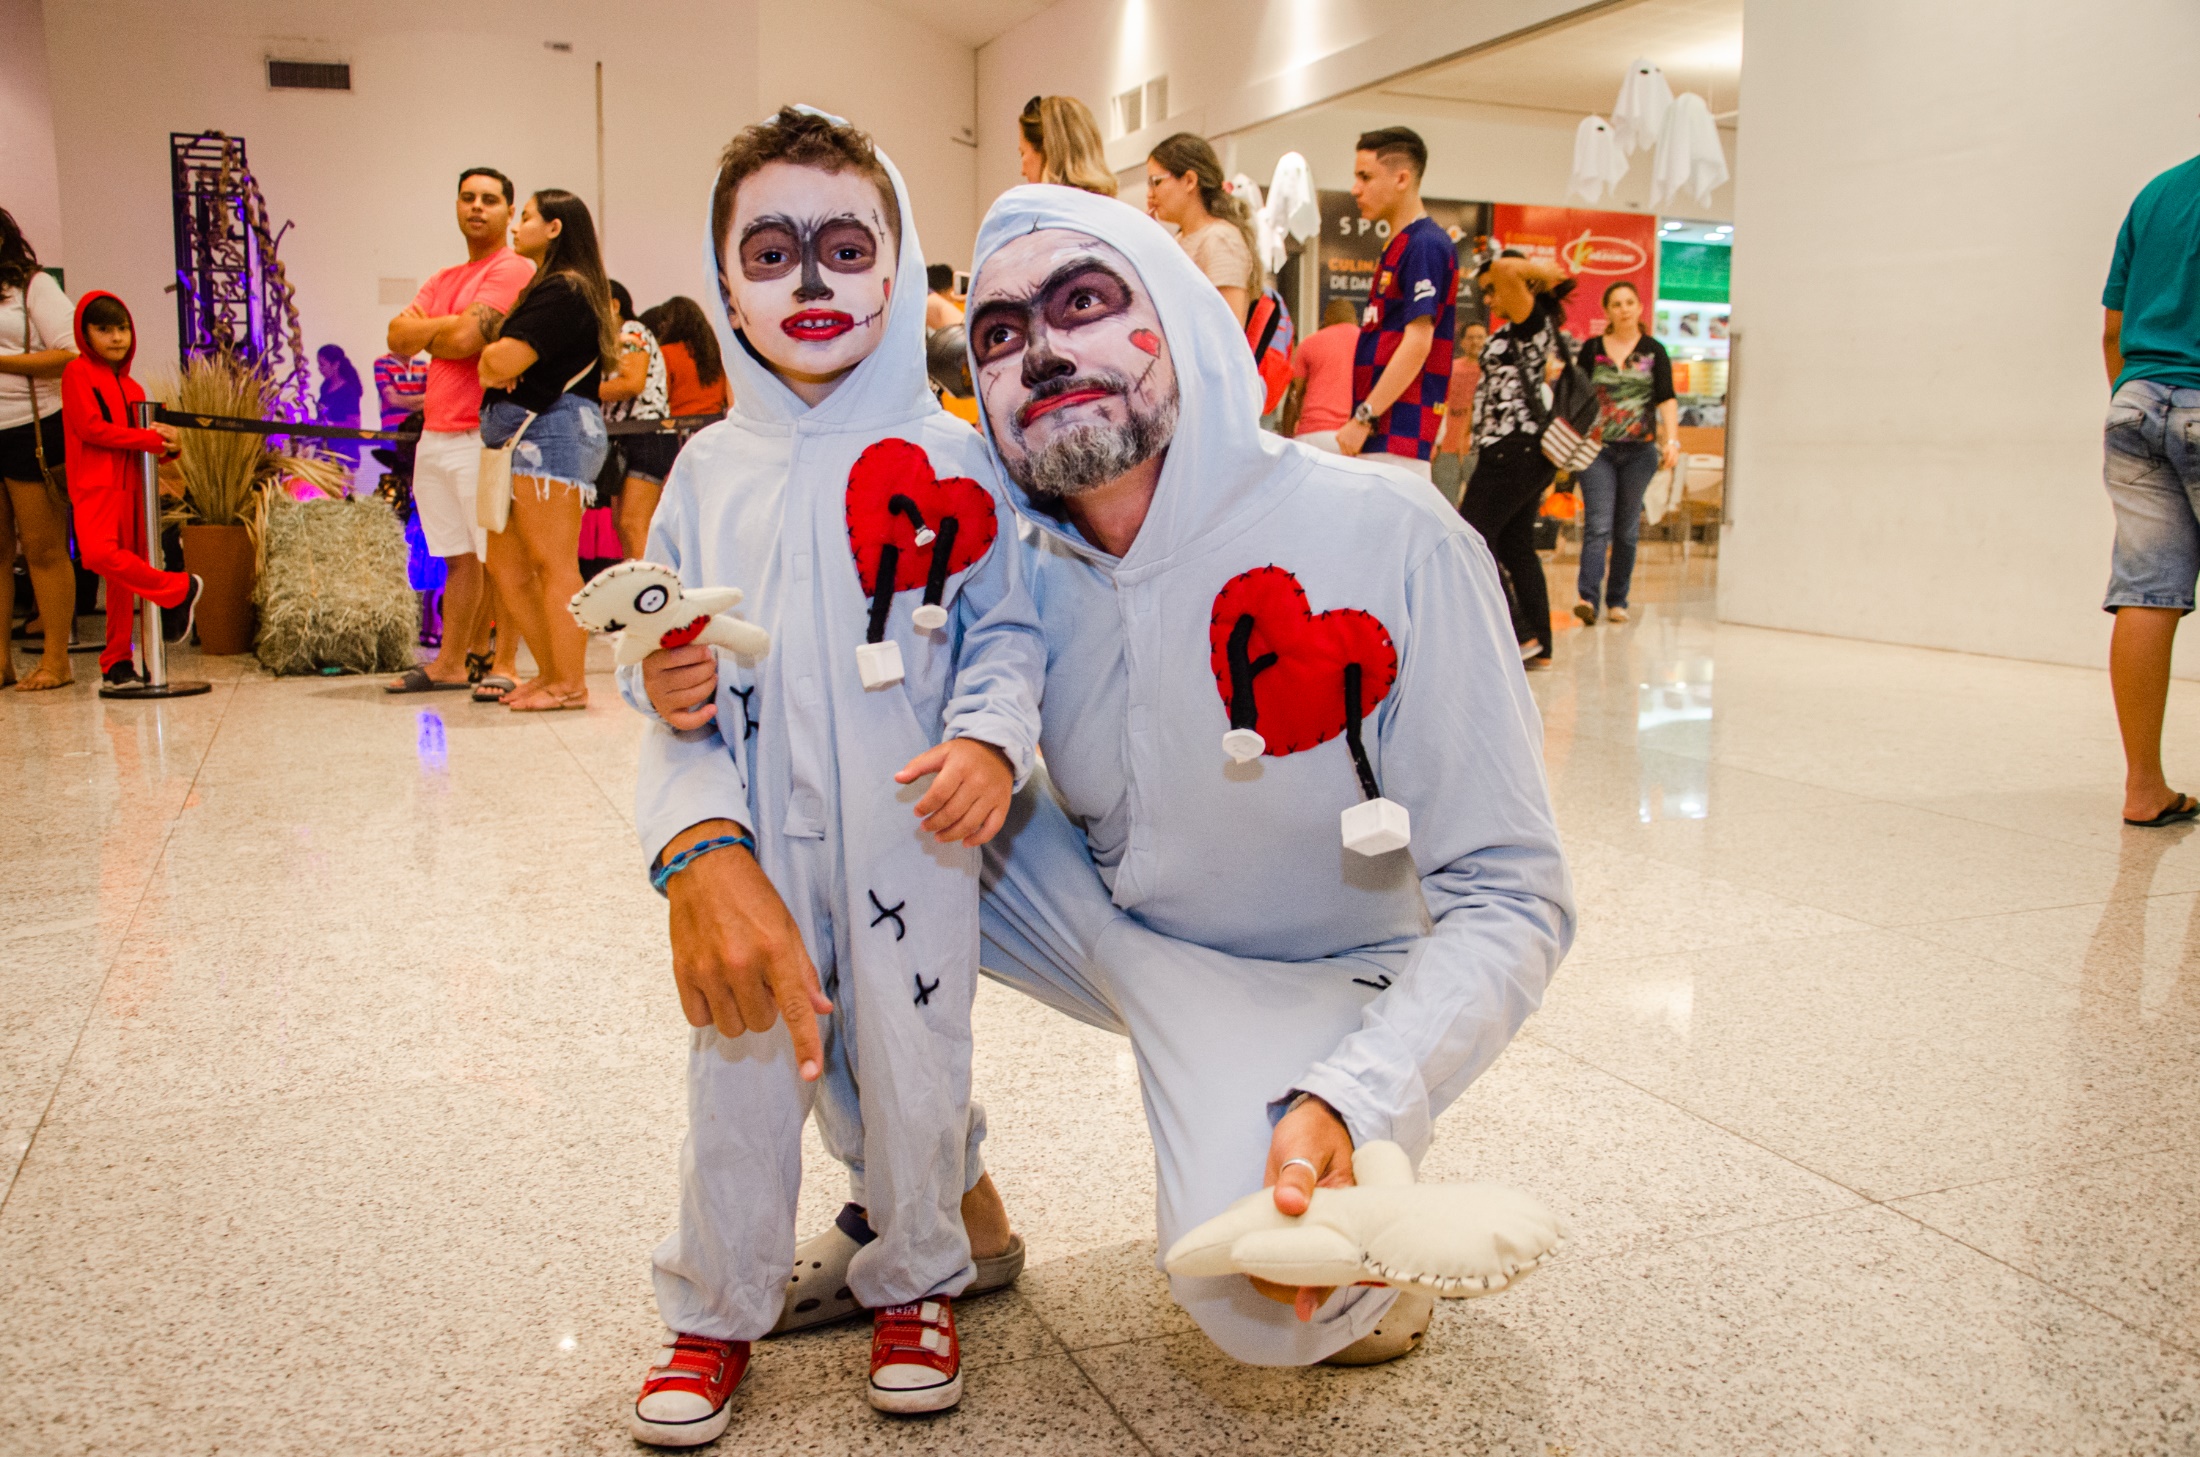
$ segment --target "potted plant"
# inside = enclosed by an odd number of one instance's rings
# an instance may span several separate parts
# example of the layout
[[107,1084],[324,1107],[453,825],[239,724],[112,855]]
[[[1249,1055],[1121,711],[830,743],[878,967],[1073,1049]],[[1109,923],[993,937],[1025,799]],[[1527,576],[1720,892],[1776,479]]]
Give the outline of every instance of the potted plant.
[[[256,525],[260,518],[271,458],[263,436],[251,433],[186,428],[180,432],[180,467],[184,500],[181,533],[186,569],[204,580],[206,588],[195,615],[201,647],[205,653],[223,655],[251,652],[256,628],[253,596],[257,575]],[[187,358],[173,388],[170,406],[179,413],[264,419],[269,391],[265,381],[248,366],[226,355],[210,354]]]

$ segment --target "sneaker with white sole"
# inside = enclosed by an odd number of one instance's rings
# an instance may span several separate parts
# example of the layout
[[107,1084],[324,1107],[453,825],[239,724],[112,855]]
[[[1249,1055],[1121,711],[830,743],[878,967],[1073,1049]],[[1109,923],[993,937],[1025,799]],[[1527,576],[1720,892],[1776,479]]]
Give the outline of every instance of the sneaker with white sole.
[[927,1413],[949,1409],[959,1402],[962,1391],[959,1348],[949,1299],[937,1298],[880,1309],[875,1312],[869,1390],[870,1405],[881,1411],[899,1414]]
[[195,611],[204,593],[205,585],[202,576],[194,574],[189,577],[186,596],[175,606],[161,608],[163,640],[169,643],[180,643],[188,637],[195,623]]
[[679,1334],[665,1347],[672,1353],[665,1363],[650,1370],[632,1410],[630,1432],[636,1441],[659,1447],[684,1448],[706,1445],[722,1434],[730,1422],[730,1400],[744,1378],[750,1359],[750,1343]]

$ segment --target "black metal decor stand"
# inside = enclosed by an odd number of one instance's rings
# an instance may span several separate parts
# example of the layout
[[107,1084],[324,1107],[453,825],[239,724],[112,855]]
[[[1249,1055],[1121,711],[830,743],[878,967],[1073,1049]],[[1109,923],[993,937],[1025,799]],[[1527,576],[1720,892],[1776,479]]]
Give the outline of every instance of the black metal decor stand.
[[[164,699],[210,693],[211,682],[195,680],[170,681],[168,677],[160,606],[147,596],[139,599],[139,636],[146,677],[145,683],[125,686],[101,686],[99,696],[106,699]],[[157,458],[148,452],[139,457],[145,535],[149,556],[159,554],[161,535],[161,508],[157,476]],[[157,407],[149,401],[132,405],[132,423],[141,429],[151,429]]]

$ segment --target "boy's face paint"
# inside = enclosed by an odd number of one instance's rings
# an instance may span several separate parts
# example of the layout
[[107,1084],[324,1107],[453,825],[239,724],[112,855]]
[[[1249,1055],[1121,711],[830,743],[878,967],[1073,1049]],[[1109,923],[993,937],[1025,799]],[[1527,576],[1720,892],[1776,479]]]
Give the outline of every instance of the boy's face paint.
[[971,291],[968,333],[977,368],[977,388],[1009,473],[1027,485],[1049,473],[1032,467],[1033,459],[1069,446],[1078,434],[1120,436],[1119,447],[1094,458],[1141,460],[1168,443],[1178,385],[1156,306],[1131,262],[1118,250],[1085,234],[1049,228],[1012,240],[989,257]]
[[721,262],[721,277],[732,317],[753,348],[778,371],[811,380],[837,377],[869,355],[882,339],[897,259],[896,240],[890,235],[877,185],[862,175],[773,162],[740,184]]
[[133,340],[133,331],[130,325],[87,325],[87,333],[95,352],[107,362],[119,364],[128,356]]

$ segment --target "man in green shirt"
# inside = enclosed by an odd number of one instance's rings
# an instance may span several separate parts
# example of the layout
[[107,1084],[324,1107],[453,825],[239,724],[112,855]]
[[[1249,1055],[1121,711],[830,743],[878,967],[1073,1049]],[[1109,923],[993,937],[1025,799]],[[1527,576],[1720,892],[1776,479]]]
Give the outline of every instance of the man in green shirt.
[[2161,173],[2140,192],[2121,227],[2104,293],[2104,357],[2113,395],[2105,429],[2105,483],[2117,521],[2112,576],[2104,607],[2116,615],[2110,654],[2110,676],[2127,763],[2124,821],[2136,827],[2162,827],[2200,817],[2200,800],[2171,789],[2162,770],[2160,748],[2174,637],[2180,618],[2194,609],[2196,579],[2200,579],[2200,157]]

